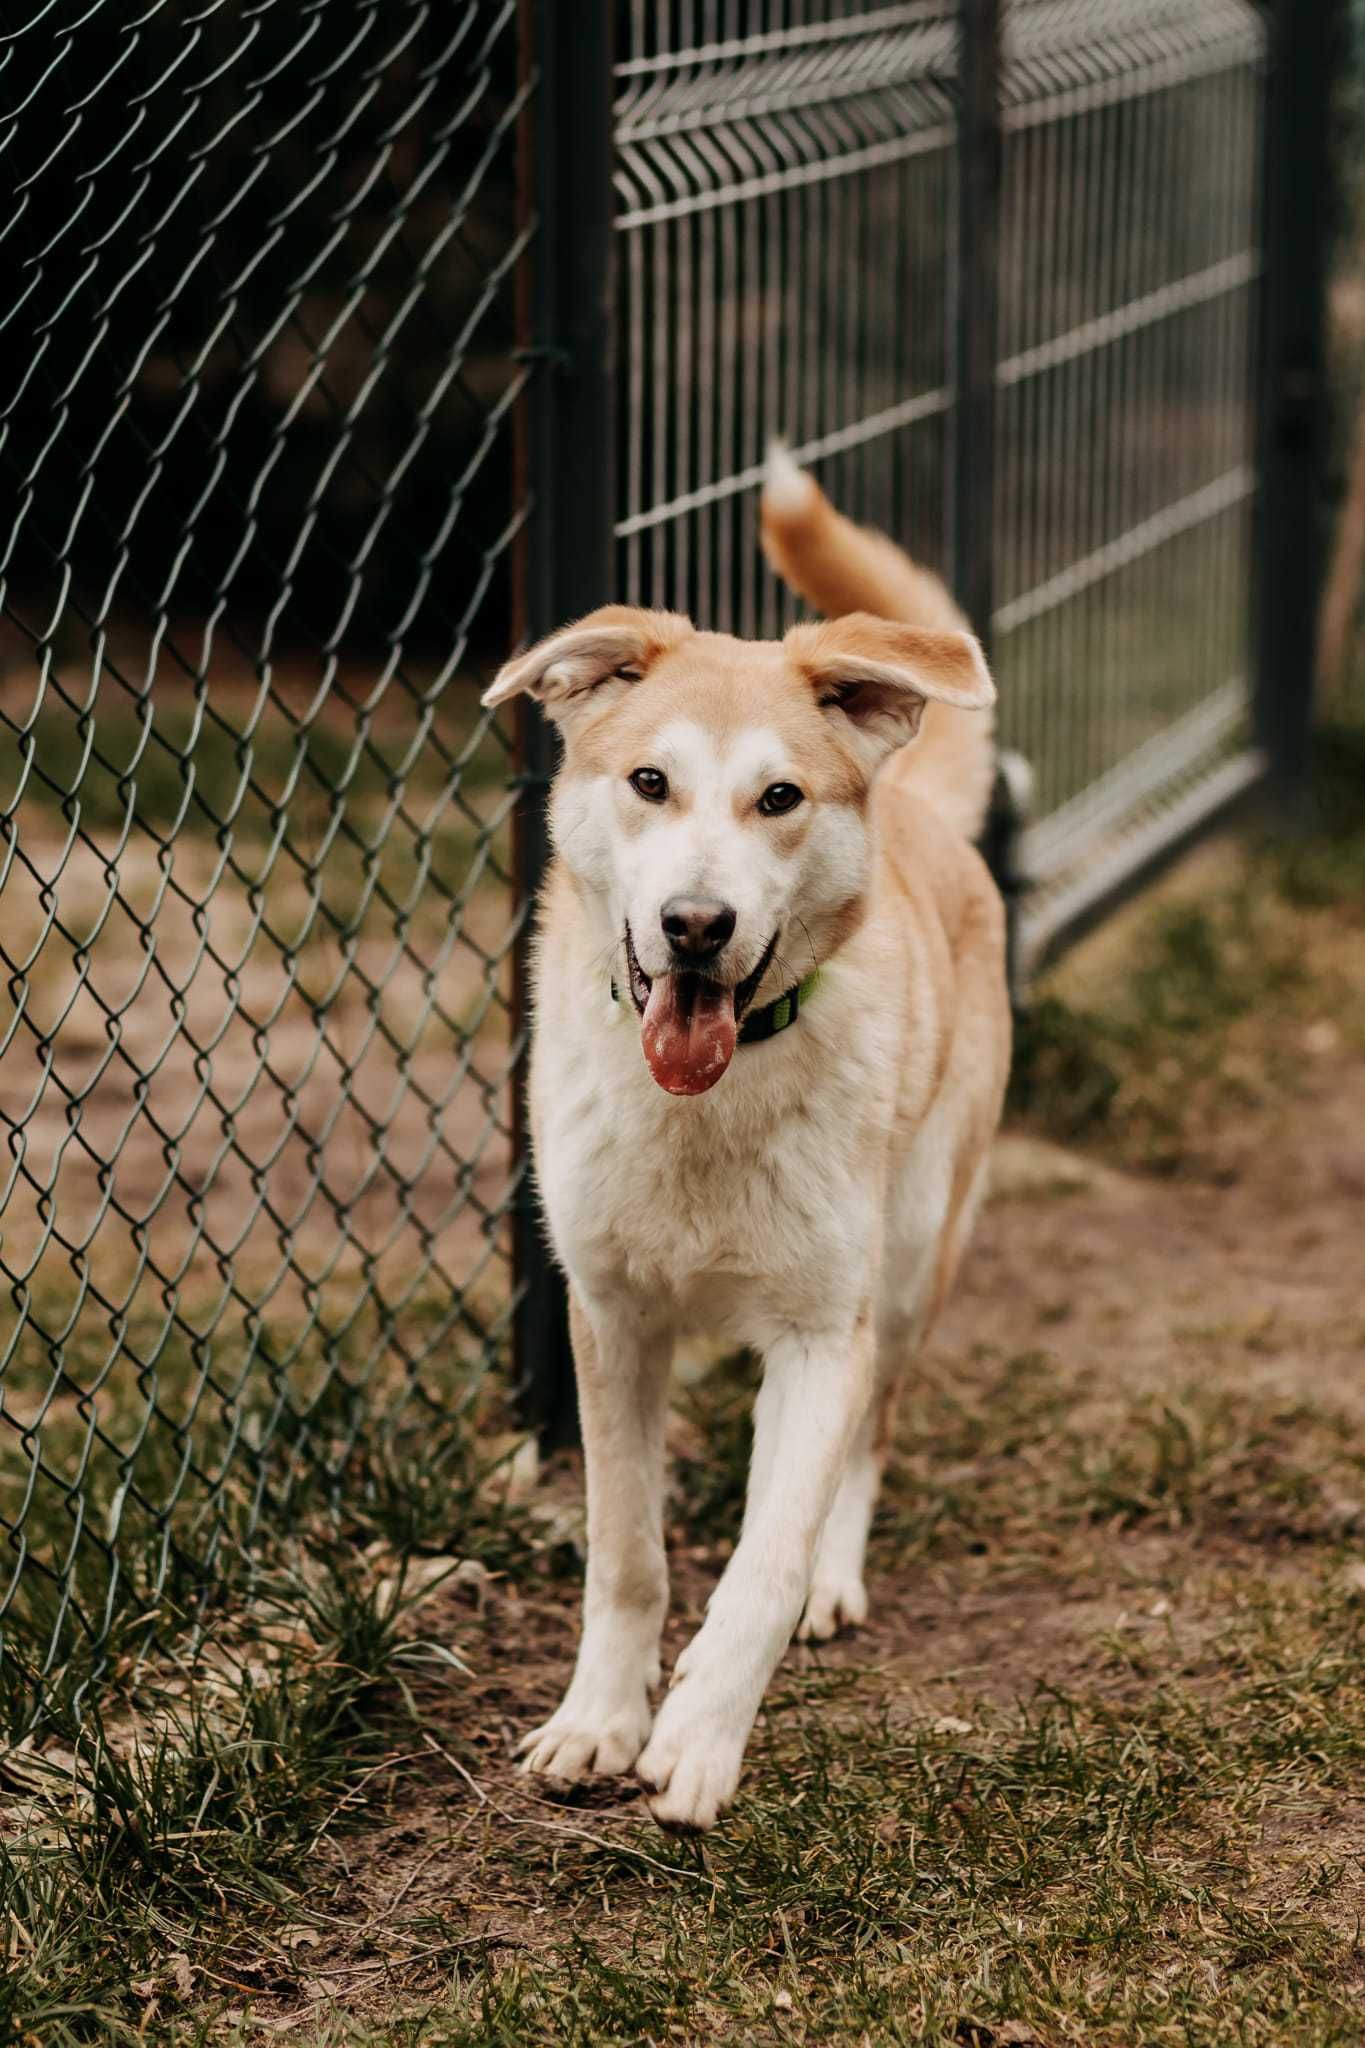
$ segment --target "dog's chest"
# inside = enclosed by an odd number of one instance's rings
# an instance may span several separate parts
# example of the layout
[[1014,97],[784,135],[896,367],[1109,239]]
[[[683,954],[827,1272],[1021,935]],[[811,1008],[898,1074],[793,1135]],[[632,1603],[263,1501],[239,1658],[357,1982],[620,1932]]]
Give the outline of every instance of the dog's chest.
[[828,1078],[824,1086],[779,1089],[778,1047],[747,1049],[712,1095],[681,1103],[662,1094],[643,1071],[637,1047],[631,1060],[543,1059],[538,1077],[541,1185],[557,1249],[582,1286],[665,1299],[677,1324],[718,1329],[777,1302],[798,1315],[857,1282],[873,1232],[876,1205],[866,1175],[867,1117],[857,1073]]

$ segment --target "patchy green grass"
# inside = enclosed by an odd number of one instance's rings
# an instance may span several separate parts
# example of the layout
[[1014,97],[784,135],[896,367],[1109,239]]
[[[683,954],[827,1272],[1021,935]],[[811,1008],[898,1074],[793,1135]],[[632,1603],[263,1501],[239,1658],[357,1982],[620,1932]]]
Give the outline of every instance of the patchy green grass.
[[[947,2043],[1039,2040],[1249,2042],[1350,2040],[1360,2014],[1350,1990],[1356,1944],[1315,1915],[1308,1900],[1288,1911],[1256,1895],[1255,1848],[1266,1806],[1295,1796],[1305,1779],[1349,1786],[1360,1759],[1359,1632],[1353,1617],[1309,1611],[1293,1617],[1300,1632],[1289,1655],[1265,1619],[1219,1653],[1229,1689],[1214,1709],[1181,1684],[1164,1685],[1137,1707],[1062,1694],[934,1731],[856,1715],[857,1700],[816,1682],[775,1713],[756,1760],[758,1787],[737,1821],[700,1860],[681,1857],[667,1912],[610,1961],[599,1941],[580,1939],[536,1965],[516,1963],[416,2029],[383,2037],[449,2043],[743,2038]],[[624,1887],[603,1873],[608,1899]]]
[[390,1767],[396,1728],[412,1718],[411,1674],[424,1667],[459,1669],[448,1647],[421,1640],[403,1625],[428,1585],[408,1590],[409,1566],[390,1560],[387,1573],[336,1543],[298,1552],[255,1578],[251,1599],[227,1625],[75,1721],[59,1715],[38,1750],[11,1752],[2,1777],[18,1797],[6,1803],[0,1858],[0,2038],[48,2043],[141,2038],[139,2021],[154,2017],[156,1979],[210,1987],[229,1969],[255,1915],[277,1908],[321,1835]]
[[958,1699],[959,1712],[929,1721],[875,1705],[852,1678],[815,1672],[777,1688],[756,1743],[751,1790],[732,1822],[702,1850],[652,1843],[648,1866],[632,1854],[634,1836],[548,1843],[511,1825],[495,1842],[496,1886],[566,1932],[503,1939],[496,1959],[485,1958],[472,1899],[452,1899],[439,1931],[467,1955],[401,2017],[367,2021],[315,2006],[306,2038],[319,2043],[474,2044],[653,2042],[1085,2043],[1298,2044],[1313,2048],[1358,2041],[1360,1956],[1356,1930],[1333,1915],[1334,1843],[1286,1876],[1264,1857],[1267,1821],[1308,1801],[1319,1812],[1355,1785],[1365,1751],[1360,1613],[1324,1592],[1289,1598],[1251,1585],[1240,1617],[1204,1646],[1194,1672],[1178,1654],[1140,1696],[1046,1690],[1009,1708]]
[[[671,2041],[1179,2044],[1320,2048],[1359,2040],[1365,1975],[1354,1914],[1365,1898],[1365,1818],[1354,1802],[1365,1760],[1365,1614],[1335,1496],[1365,1481],[1361,1436],[1328,1404],[1236,1395],[1230,1383],[1094,1402],[1057,1362],[1035,1353],[945,1367],[916,1406],[876,1539],[876,1574],[949,1572],[948,1615],[970,1589],[1023,1577],[1051,1611],[1118,1580],[1129,1609],[1089,1618],[1084,1676],[1014,1682],[998,1645],[987,1682],[877,1637],[867,1669],[805,1655],[774,1681],[735,1815],[705,1846],[668,1844],[632,1807],[530,1804],[505,1771],[476,1672],[503,1661],[516,1697],[525,1602],[553,1592],[563,1560],[522,1509],[487,1516],[484,1552],[503,1590],[481,1621],[438,1583],[459,1554],[478,1555],[477,1530],[444,1527],[449,1557],[414,1561],[359,1514],[321,1539],[282,1549],[188,1659],[130,1682],[99,1715],[49,1733],[42,1757],[15,1758],[0,1842],[0,1910],[9,1916],[0,2037],[47,2042],[256,2039],[263,2024],[330,2048]],[[689,1426],[716,1422],[723,1455],[701,1475],[684,1455],[674,1499],[674,1551],[723,1556],[743,1486],[741,1401],[723,1380],[691,1396]],[[343,1878],[381,1819],[397,1845],[376,1856],[381,1898],[425,1878],[409,1905],[383,1911]],[[1159,1560],[1125,1561],[1125,1543],[1144,1530],[1169,1540]],[[453,1797],[433,1805],[433,1766]]]
[[1316,830],[1298,840],[1253,837],[1241,842],[1221,886],[1138,915],[1131,942],[1098,1002],[1092,977],[1078,993],[1064,968],[1021,1021],[1011,1086],[1012,1110],[1055,1138],[1099,1144],[1135,1166],[1171,1171],[1206,1162],[1210,1142],[1229,1123],[1291,1096],[1304,1056],[1342,1039],[1360,1050],[1365,1041],[1365,728],[1345,728],[1319,737]]

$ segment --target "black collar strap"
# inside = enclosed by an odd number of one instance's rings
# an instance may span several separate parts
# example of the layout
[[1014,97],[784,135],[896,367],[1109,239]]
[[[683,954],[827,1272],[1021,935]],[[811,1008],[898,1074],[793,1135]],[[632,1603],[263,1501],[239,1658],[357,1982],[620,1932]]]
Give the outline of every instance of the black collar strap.
[[[804,980],[759,1009],[749,1011],[740,1023],[737,1040],[741,1044],[756,1043],[773,1037],[795,1023],[803,1004],[814,992],[820,981],[820,970],[817,966]],[[611,983],[611,995],[614,1002],[621,1000],[615,979]]]

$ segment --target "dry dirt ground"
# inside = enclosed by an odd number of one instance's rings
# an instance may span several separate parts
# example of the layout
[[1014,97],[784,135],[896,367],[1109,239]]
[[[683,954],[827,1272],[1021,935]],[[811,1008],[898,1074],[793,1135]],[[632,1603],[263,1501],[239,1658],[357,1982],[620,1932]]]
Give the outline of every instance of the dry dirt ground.
[[[453,1643],[470,1668],[391,1775],[366,1828],[319,1851],[309,1922],[271,1941],[272,1963],[218,1971],[232,2026],[267,2025],[302,2039],[575,2040],[751,2039],[1340,2042],[1365,2038],[1365,1976],[1355,1946],[1365,1899],[1365,1808],[1355,1611],[1365,1555],[1365,942],[1357,916],[1242,912],[1218,922],[1216,979],[1243,992],[1174,1051],[1163,1016],[1119,1071],[1119,1121],[1077,1150],[1017,1120],[999,1147],[995,1190],[953,1305],[906,1394],[899,1457],[873,1547],[871,1624],[854,1639],[789,1654],[755,1736],[735,1817],[705,1848],[667,1845],[626,1783],[547,1797],[515,1772],[511,1744],[556,1703],[575,1645],[576,1567],[446,1584],[422,1610],[422,1629]],[[1109,1809],[1096,1834],[989,1904],[990,1940],[945,1908],[941,1952],[995,1949],[1000,1976],[944,1963],[950,2004],[934,2008],[908,1902],[925,1869],[911,1853],[902,1873],[904,1909],[858,1915],[877,1856],[898,1857],[920,1822],[883,1770],[951,1770],[965,1817],[977,1778],[1040,1855],[1066,1802]],[[686,1396],[675,1426],[674,1598],[665,1661],[687,1640],[734,1536],[744,1453],[743,1395],[719,1379]],[[1179,975],[1191,903],[1231,902],[1242,885],[1241,857],[1215,853],[1068,971],[1066,1000],[1109,999],[1159,918]],[[575,1537],[579,1473],[569,1457],[543,1475],[528,1504],[561,1568]],[[1072,1912],[1085,1858],[1131,1888],[1123,1938]],[[1192,1790],[1144,1821],[1132,1774],[1145,1783],[1190,1774]],[[729,1924],[724,1964],[692,1961],[718,1922]],[[822,1939],[831,1875],[848,1928]],[[1072,1759],[1051,1776],[1020,1731]],[[870,1767],[853,1815],[848,1784]],[[953,1882],[972,1890],[971,1857]]]

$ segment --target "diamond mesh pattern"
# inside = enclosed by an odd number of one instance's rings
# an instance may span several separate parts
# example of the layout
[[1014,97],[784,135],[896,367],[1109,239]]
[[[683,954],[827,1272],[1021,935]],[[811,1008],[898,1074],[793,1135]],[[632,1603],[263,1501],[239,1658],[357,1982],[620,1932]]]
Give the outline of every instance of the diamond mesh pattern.
[[510,424],[522,377],[512,347],[517,18],[514,0],[186,0],[34,0],[0,44],[0,240],[10,285],[0,322],[0,464],[5,480],[0,685],[0,1259],[8,1312],[0,1316],[0,1650],[27,1715],[60,1670],[88,1677],[137,1628],[308,1480],[339,1488],[356,1450],[449,1409],[499,1347],[508,1310],[508,960],[519,922],[508,866],[508,740],[477,708],[479,676],[507,644],[507,551],[516,528]]

